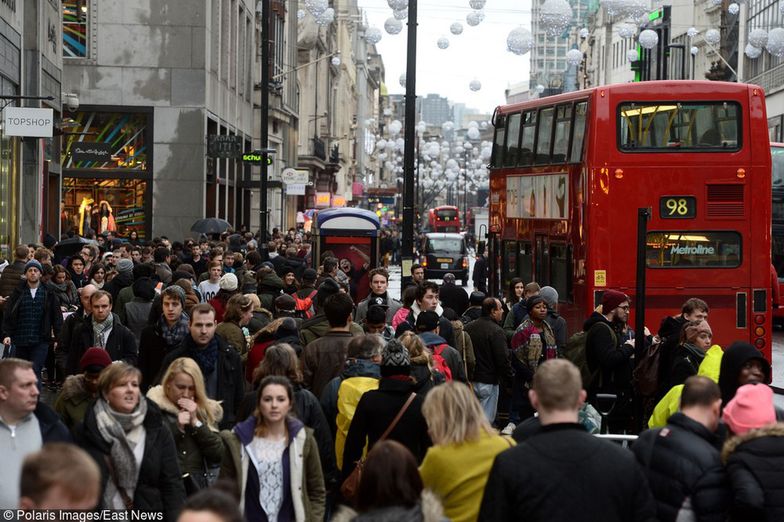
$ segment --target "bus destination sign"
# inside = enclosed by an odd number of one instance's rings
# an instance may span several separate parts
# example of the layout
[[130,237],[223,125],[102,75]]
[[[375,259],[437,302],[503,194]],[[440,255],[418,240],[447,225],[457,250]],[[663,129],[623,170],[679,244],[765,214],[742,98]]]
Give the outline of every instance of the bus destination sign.
[[693,196],[665,196],[660,199],[660,217],[663,219],[692,219],[696,217],[696,198]]

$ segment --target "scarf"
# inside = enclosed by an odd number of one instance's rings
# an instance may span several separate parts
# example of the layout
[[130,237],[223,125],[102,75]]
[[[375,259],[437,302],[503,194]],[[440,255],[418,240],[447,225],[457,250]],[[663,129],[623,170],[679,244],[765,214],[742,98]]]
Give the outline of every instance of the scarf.
[[101,323],[96,322],[93,316],[92,321],[94,346],[102,348],[105,348],[104,333],[113,327],[113,320],[114,314],[110,313],[106,319]]
[[698,372],[699,367],[706,355],[706,353],[695,346],[689,343],[683,343],[682,346],[686,353],[686,357],[689,362],[692,366],[695,372]]
[[170,327],[162,314],[159,320],[159,326],[161,330],[161,334],[168,348],[172,348],[180,344],[184,338],[189,334],[189,320],[185,314],[181,314],[180,320]]
[[199,349],[192,340],[188,343],[185,355],[195,360],[202,371],[205,378],[213,372],[216,366],[218,357],[218,339],[214,337],[207,346],[202,349]]
[[111,445],[109,458],[114,469],[117,484],[114,478],[110,478],[106,484],[103,500],[104,506],[112,506],[114,498],[118,493],[118,487],[123,488],[131,499],[138,480],[139,471],[134,453],[134,449],[140,441],[142,432],[141,428],[145,419],[147,411],[147,403],[145,397],[141,394],[139,403],[133,413],[127,414],[116,412],[109,406],[105,399],[100,398],[95,402],[94,409],[98,430],[103,440]]

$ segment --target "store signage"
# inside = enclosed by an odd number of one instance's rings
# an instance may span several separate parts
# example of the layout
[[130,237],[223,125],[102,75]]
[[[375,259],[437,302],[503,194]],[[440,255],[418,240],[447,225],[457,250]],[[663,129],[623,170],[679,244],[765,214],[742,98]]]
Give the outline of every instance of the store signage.
[[325,208],[330,207],[331,201],[331,192],[316,192],[315,207],[318,208]]
[[87,161],[106,162],[111,160],[112,154],[112,145],[108,143],[84,142],[75,142],[70,145],[70,150],[73,161]]
[[49,109],[16,107],[6,107],[4,111],[4,135],[9,136],[36,137],[53,137],[53,110]]
[[306,184],[296,184],[288,183],[285,185],[286,195],[290,196],[305,195],[306,191]]
[[[263,157],[261,151],[250,151],[252,152],[247,152],[242,155],[242,160],[248,163],[260,165],[262,162]],[[272,159],[268,154],[267,159],[267,165],[272,165]]]
[[209,157],[216,158],[238,158],[242,157],[243,151],[243,139],[241,136],[223,135],[208,135],[207,151]]
[[345,207],[346,205],[346,198],[343,196],[333,196],[332,199],[332,206],[335,207]]
[[281,172],[280,176],[283,183],[288,184],[302,184],[307,185],[309,182],[309,171],[305,170],[299,170],[291,168],[286,168]]

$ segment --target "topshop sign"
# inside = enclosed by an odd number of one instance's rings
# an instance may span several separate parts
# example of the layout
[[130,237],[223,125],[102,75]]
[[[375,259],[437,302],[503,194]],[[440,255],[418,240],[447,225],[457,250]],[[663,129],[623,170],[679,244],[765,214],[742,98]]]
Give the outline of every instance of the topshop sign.
[[6,107],[4,111],[4,123],[3,132],[5,136],[40,137],[53,137],[53,109],[14,107]]

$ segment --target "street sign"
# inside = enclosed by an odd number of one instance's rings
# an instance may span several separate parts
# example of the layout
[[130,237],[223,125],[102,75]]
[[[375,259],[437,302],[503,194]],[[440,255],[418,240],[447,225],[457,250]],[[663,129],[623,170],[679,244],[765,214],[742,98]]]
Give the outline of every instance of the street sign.
[[286,195],[292,196],[301,195],[305,196],[306,192],[306,184],[295,184],[289,183],[285,185]]
[[[242,160],[247,163],[256,164],[260,165],[262,161],[263,156],[261,151],[255,150],[256,151],[247,152],[242,155]],[[272,159],[268,154],[267,159],[267,165],[272,165]]]
[[53,137],[53,109],[32,108],[20,107],[6,107],[4,110],[4,135],[9,136],[38,137]]
[[212,134],[208,136],[207,152],[209,157],[216,158],[238,158],[242,156],[243,140],[242,136],[222,135],[216,135]]
[[299,170],[292,168],[286,168],[280,174],[282,182],[286,184],[300,184],[307,185],[309,182],[309,171],[305,170]]

